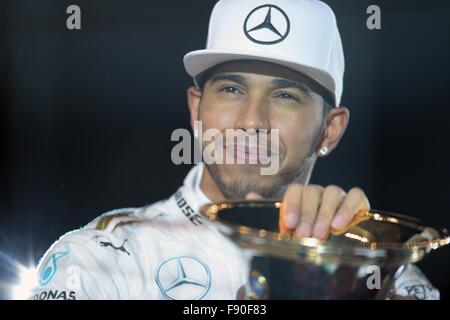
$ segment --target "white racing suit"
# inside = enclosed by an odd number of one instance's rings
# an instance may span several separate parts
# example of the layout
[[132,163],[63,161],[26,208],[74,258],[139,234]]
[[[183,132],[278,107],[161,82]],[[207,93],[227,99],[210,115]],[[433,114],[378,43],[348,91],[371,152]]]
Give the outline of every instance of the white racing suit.
[[[250,257],[218,232],[215,227],[198,213],[199,207],[210,202],[199,187],[204,164],[200,163],[191,170],[185,179],[183,186],[170,198],[145,207],[120,209],[105,213],[81,229],[67,233],[52,245],[40,262],[38,283],[30,295],[30,299],[177,299],[236,299],[241,288],[247,281]],[[417,267],[409,265],[395,282],[395,294],[403,296],[410,296],[420,299],[439,299],[439,293],[420,272]]]

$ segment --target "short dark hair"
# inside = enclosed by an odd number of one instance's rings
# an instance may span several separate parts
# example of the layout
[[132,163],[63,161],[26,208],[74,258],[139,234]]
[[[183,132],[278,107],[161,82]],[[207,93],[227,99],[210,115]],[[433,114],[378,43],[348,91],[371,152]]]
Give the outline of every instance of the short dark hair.
[[328,103],[324,98],[323,101],[323,113],[324,117],[328,115],[329,111],[334,107],[332,105]]

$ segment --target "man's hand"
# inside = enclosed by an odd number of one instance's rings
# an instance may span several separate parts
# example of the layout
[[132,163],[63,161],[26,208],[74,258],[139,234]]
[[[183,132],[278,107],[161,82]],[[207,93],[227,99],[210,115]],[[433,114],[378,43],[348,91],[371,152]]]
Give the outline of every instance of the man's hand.
[[[354,221],[355,214],[360,211],[370,209],[369,201],[363,191],[359,188],[353,188],[347,193],[337,186],[331,185],[324,187],[317,185],[310,185],[306,186],[299,184],[290,184],[283,197],[282,214],[280,223],[282,229],[291,232],[298,238],[308,237],[312,237],[323,240],[327,238],[331,231],[337,231],[345,229]],[[249,199],[257,199],[262,197],[254,193],[249,193],[246,198]]]

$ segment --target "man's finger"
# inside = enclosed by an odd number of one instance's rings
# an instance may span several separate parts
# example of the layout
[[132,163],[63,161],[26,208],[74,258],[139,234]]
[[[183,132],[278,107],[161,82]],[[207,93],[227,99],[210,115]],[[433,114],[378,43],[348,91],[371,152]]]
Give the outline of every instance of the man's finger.
[[299,184],[290,184],[284,194],[283,199],[283,210],[284,218],[283,216],[284,223],[287,229],[295,230],[300,220],[299,215],[300,215],[302,198],[303,186]]
[[371,208],[367,198],[364,193],[360,188],[353,188],[348,192],[347,196],[342,204],[339,208],[332,222],[332,228],[336,230],[342,229],[346,227],[352,220],[354,216],[358,211]]
[[312,233],[312,229],[318,210],[321,199],[321,195],[323,188],[316,186],[308,186],[303,188],[301,204],[300,223],[295,231],[295,235],[299,238],[306,237],[310,237]]
[[336,213],[339,207],[344,200],[346,195],[344,191],[340,188],[334,185],[330,185],[325,188],[323,193],[319,211],[315,221],[312,236],[318,239],[326,239],[329,233],[332,220]]

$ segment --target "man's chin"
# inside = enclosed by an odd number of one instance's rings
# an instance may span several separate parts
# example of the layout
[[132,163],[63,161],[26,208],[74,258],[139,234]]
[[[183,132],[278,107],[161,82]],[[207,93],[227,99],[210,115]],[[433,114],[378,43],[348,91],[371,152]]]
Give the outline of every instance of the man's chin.
[[252,175],[256,174],[260,175],[262,166],[258,164],[225,164],[221,165],[217,165],[218,169],[221,170],[228,172],[233,173],[233,172],[241,174],[248,174]]
[[239,199],[243,199],[250,192],[254,192],[258,193],[264,197],[274,197],[277,189],[276,187],[279,183],[277,176],[273,176],[261,175],[261,170],[262,166],[253,164],[234,164],[232,165],[215,165],[210,168],[211,175],[218,185],[221,190],[228,198]]
[[221,178],[226,179],[224,180],[230,179],[234,180],[245,179],[259,180],[260,179],[266,180],[267,176],[262,175],[261,172],[262,166],[258,164],[225,164],[221,165],[217,165],[213,168],[220,174]]

